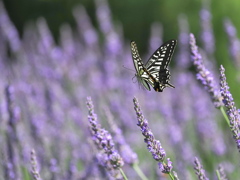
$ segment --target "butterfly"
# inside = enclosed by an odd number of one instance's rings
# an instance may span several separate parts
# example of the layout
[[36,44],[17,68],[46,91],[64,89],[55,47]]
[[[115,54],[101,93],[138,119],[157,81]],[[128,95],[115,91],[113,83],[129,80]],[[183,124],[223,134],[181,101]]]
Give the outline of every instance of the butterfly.
[[133,41],[131,41],[131,49],[133,61],[136,70],[136,74],[135,75],[137,78],[138,82],[140,82],[146,89],[150,91],[151,90],[149,84],[153,87],[155,91],[160,92],[162,92],[164,88],[169,87],[176,88],[171,84],[170,83],[170,73],[168,69],[168,66],[170,62],[175,48],[177,43],[177,40],[169,40],[159,47],[153,54],[149,59],[145,65],[143,64],[139,54],[138,51],[136,43]]

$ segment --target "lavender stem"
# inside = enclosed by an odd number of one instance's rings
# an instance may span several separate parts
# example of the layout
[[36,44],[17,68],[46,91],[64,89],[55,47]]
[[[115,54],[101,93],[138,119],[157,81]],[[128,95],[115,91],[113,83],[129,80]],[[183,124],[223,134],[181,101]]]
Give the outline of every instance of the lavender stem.
[[220,107],[220,109],[228,125],[229,126],[230,126],[230,122],[226,113],[223,107]]
[[218,169],[217,171],[216,169],[216,173],[218,180],[221,180],[220,174]]
[[147,178],[139,167],[137,163],[134,163],[132,166],[142,180],[148,180],[148,178]]

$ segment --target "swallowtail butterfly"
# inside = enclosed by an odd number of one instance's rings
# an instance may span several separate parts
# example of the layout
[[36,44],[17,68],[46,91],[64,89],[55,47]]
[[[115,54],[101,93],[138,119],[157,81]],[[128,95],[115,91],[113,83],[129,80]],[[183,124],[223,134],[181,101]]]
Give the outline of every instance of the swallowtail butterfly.
[[169,40],[157,49],[149,59],[145,65],[143,64],[137,49],[137,45],[133,40],[131,43],[131,48],[132,56],[134,64],[136,70],[136,74],[135,75],[140,83],[148,90],[150,91],[150,87],[149,84],[153,87],[155,91],[160,92],[162,92],[164,88],[169,87],[176,88],[171,84],[170,83],[170,73],[168,69],[168,66],[171,60],[175,47],[177,43],[177,40]]

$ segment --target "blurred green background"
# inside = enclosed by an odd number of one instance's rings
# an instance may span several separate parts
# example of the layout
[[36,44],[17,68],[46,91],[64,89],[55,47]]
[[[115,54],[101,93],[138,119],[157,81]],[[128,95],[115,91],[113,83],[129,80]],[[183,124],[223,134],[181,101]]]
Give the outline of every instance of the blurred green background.
[[[203,3],[208,1],[192,0],[179,1],[175,0],[112,0],[108,2],[110,6],[114,22],[122,23],[125,37],[129,39],[135,39],[136,41],[143,42],[141,44],[146,50],[147,43],[143,43],[149,39],[150,25],[155,21],[161,22],[164,28],[164,39],[177,38],[178,30],[178,24],[177,19],[180,14],[184,14],[188,17],[191,32],[197,35],[200,30],[199,17],[199,13]],[[34,0],[36,1],[28,0],[3,0],[5,6],[11,19],[21,33],[25,24],[30,21],[36,21],[41,16],[45,18],[56,40],[58,40],[59,28],[65,21],[75,27],[75,21],[72,14],[72,11],[74,7],[80,4],[85,7],[92,21],[93,25],[97,28],[97,25],[95,13],[95,4],[93,0]],[[212,13],[212,18],[213,28],[218,46],[222,47],[221,44],[221,40],[226,39],[223,27],[223,17],[229,17],[238,30],[240,28],[239,17],[240,1],[236,0],[230,0],[226,2],[224,1],[213,0],[208,2],[210,3],[210,9]]]
[[[235,99],[240,103],[240,98],[237,97],[239,84],[239,80],[238,70],[234,66],[228,52],[228,43],[227,36],[224,30],[223,23],[224,18],[226,17],[230,18],[234,25],[239,31],[240,27],[240,23],[239,19],[240,11],[240,1],[238,0],[221,1],[217,0],[208,1],[192,0],[186,0],[182,1],[178,0],[113,0],[108,1],[111,11],[114,23],[122,25],[125,39],[137,41],[141,54],[147,51],[151,24],[156,21],[161,23],[163,27],[163,34],[164,40],[175,38],[177,39],[179,30],[178,23],[178,16],[181,14],[185,14],[188,19],[190,30],[197,38],[198,45],[201,46],[200,35],[200,18],[199,14],[204,3],[209,3],[210,10],[212,14],[212,22],[216,45],[215,56],[218,65],[223,64],[226,69],[226,72],[231,91]],[[10,0],[3,0],[4,4],[8,12],[11,19],[19,31],[21,36],[24,26],[29,22],[34,22],[41,16],[46,19],[57,43],[58,42],[59,30],[60,26],[64,23],[68,23],[74,28],[76,25],[72,12],[74,7],[80,4],[85,7],[90,17],[95,28],[98,28],[95,10],[95,2],[92,0]]]

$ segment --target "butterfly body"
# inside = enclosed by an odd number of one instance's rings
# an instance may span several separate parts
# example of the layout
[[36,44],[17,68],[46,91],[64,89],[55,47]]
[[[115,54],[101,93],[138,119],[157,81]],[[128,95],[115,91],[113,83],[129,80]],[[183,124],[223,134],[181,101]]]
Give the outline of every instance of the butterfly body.
[[134,64],[136,70],[136,74],[135,75],[140,83],[148,90],[150,91],[150,87],[149,84],[153,87],[155,91],[160,92],[162,92],[165,87],[170,87],[174,88],[174,86],[169,82],[170,80],[170,73],[168,69],[168,66],[175,48],[177,41],[175,40],[171,40],[165,43],[156,50],[147,62],[146,65],[143,64],[137,49],[136,43],[132,40],[131,45],[132,56]]

